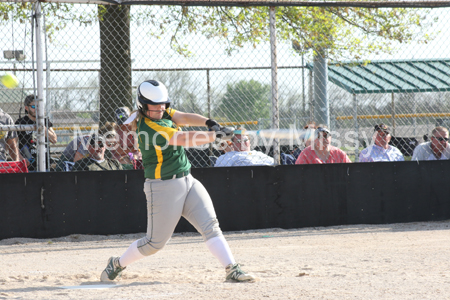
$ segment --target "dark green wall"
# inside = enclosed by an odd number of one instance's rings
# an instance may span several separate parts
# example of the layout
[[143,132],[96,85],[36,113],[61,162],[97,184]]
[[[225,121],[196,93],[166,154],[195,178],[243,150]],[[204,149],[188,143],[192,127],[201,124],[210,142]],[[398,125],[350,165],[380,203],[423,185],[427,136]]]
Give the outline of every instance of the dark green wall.
[[[429,221],[450,219],[450,178],[449,173],[450,161],[425,161],[419,162],[311,165],[298,165],[271,167],[202,168],[192,169],[192,174],[204,184],[212,197],[222,230],[226,231],[268,228],[294,228],[354,224],[378,224],[403,222]],[[15,237],[50,238],[76,234],[112,234],[146,232],[146,200],[143,191],[143,170],[128,171],[52,173],[0,174],[0,210],[3,216],[0,220],[0,239]],[[179,232],[195,230],[183,219],[175,230]]]

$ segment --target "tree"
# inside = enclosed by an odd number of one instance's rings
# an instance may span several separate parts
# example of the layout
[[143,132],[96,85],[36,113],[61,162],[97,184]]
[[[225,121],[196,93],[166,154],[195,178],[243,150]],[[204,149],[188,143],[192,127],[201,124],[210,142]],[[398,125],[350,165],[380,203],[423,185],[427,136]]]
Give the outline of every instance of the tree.
[[[430,27],[438,20],[430,14],[431,9],[417,8],[373,8],[351,7],[290,7],[277,7],[277,37],[283,41],[293,41],[302,52],[311,49],[326,49],[330,59],[360,59],[371,53],[390,53],[393,49],[392,42],[405,43],[428,43],[437,33]],[[183,44],[184,37],[189,34],[198,33],[210,38],[217,38],[226,44],[225,51],[229,53],[247,44],[255,46],[269,38],[269,7],[232,7],[162,6],[164,7],[148,6],[137,11],[130,17],[141,25],[150,25],[149,34],[160,38],[168,33],[171,37],[171,47],[179,53],[185,55],[190,55],[187,44]],[[91,24],[103,19],[104,14],[118,17],[119,25],[126,19],[119,20],[128,12],[126,6],[99,6],[98,14],[79,11],[71,4],[45,3],[45,13],[49,20],[46,30],[51,38],[52,31],[59,30],[71,22],[77,22],[81,24]],[[24,23],[27,19],[31,3],[0,3],[0,18],[7,20],[12,17]],[[163,9],[165,18],[156,17],[156,11]]]
[[118,6],[111,5],[105,6],[100,5],[99,8],[100,23],[100,45],[101,53],[100,58],[101,62],[100,77],[100,124],[115,120],[114,112],[117,108],[125,106],[132,107],[131,62],[130,22],[130,10],[129,6],[118,5]]
[[[87,11],[85,10],[81,11],[75,8],[74,4],[62,3],[41,3],[43,9],[42,13],[45,14],[46,20],[46,24],[45,31],[51,42],[53,41],[53,34],[57,31],[64,29],[69,24],[91,25],[99,20],[100,16],[97,11]],[[30,12],[33,3],[31,2],[0,2],[0,19],[7,21],[12,19],[21,23],[30,22]]]
[[222,97],[219,105],[214,114],[216,116],[220,117],[222,121],[255,121],[261,118],[270,118],[270,113],[271,107],[269,99],[270,97],[270,85],[261,83],[255,80],[245,81],[247,80],[242,80],[233,84],[227,84],[227,88],[225,93]]
[[[161,37],[169,34],[171,38],[171,47],[182,55],[190,55],[188,46],[183,44],[184,38],[190,34],[202,34],[209,38],[218,39],[225,43],[225,52],[230,53],[247,44],[255,46],[269,39],[269,7],[229,7],[165,6],[161,7],[147,6],[130,15],[128,6],[99,6],[98,11],[88,13],[76,9],[73,4],[44,3],[47,18],[46,29],[51,42],[52,32],[62,29],[70,23],[91,24],[99,21],[102,32],[102,71],[100,87],[100,106],[102,118],[101,123],[110,119],[115,107],[131,104],[131,67],[129,35],[130,18],[142,25],[148,25],[150,35]],[[293,41],[299,51],[311,50],[318,51],[325,49],[329,58],[337,60],[346,59],[360,59],[371,53],[393,52],[392,43],[426,43],[433,38],[431,27],[437,20],[429,13],[431,9],[401,8],[322,7],[293,7],[277,7],[277,36],[280,41]],[[0,18],[7,20],[12,17],[23,22],[28,21],[31,3],[0,3]],[[164,19],[155,15],[161,9],[164,13]],[[264,115],[266,110],[261,110],[258,115]],[[230,108],[222,107],[224,113]],[[231,113],[232,117],[237,117],[237,113]]]
[[[98,21],[100,30],[100,48],[101,52],[100,57],[101,62],[100,79],[100,124],[104,124],[105,122],[115,120],[114,113],[115,109],[122,106],[132,107],[131,62],[130,19],[130,6],[114,5],[98,5],[98,12],[91,11],[87,14],[85,10],[79,11],[72,4],[50,3],[46,3],[43,11],[48,19],[45,30],[51,42],[52,41],[53,33],[64,28],[71,23],[77,23],[86,25],[94,23]],[[23,2],[18,4],[4,3],[0,3],[0,15],[5,20],[12,18],[18,20],[22,23],[28,20],[29,16],[27,11],[31,10],[31,3]]]
[[[330,58],[338,59],[347,58],[359,59],[370,53],[392,52],[392,42],[409,43],[414,41],[418,43],[426,43],[433,38],[431,26],[438,19],[431,17],[429,9],[403,8],[372,8],[350,7],[293,7],[278,7],[276,11],[277,23],[277,36],[280,40],[289,41],[295,41],[301,50],[314,49],[327,49]],[[246,44],[256,45],[269,39],[269,7],[188,7],[168,6],[163,21],[156,18],[149,18],[154,12],[154,6],[141,10],[136,18],[142,18],[147,15],[156,30],[151,34],[158,36],[166,34],[170,28],[174,28],[172,32],[172,48],[185,55],[190,55],[187,47],[183,42],[183,37],[191,33],[200,33],[209,38],[219,38],[226,43],[225,50],[230,53]]]

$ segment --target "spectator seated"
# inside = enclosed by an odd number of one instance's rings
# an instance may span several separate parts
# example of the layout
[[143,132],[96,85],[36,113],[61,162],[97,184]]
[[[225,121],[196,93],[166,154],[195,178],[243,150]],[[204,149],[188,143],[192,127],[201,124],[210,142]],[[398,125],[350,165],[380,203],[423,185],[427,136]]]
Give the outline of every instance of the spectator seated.
[[259,151],[251,150],[250,145],[250,141],[249,137],[242,128],[235,131],[235,134],[231,140],[231,151],[224,154],[219,157],[215,163],[215,167],[243,166],[253,166],[274,165],[274,159],[271,157]]

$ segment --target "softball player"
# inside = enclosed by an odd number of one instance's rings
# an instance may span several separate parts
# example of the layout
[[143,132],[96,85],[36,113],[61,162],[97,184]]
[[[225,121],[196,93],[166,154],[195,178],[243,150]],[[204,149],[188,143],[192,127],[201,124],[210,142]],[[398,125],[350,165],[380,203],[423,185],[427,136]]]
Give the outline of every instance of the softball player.
[[[170,101],[166,87],[160,82],[153,80],[149,80],[138,85],[137,98],[138,111],[132,114],[127,123],[131,123],[136,132],[139,145],[142,155],[146,181],[144,186],[147,202],[148,223],[146,236],[132,243],[121,257],[110,257],[107,266],[101,275],[101,281],[112,281],[130,264],[147,256],[154,254],[163,248],[172,235],[181,216],[187,219],[201,234],[211,252],[225,268],[227,280],[240,282],[257,280],[254,276],[243,272],[235,261],[227,242],[221,231],[210,196],[202,184],[190,175],[191,165],[187,158],[183,146],[193,146],[205,144],[225,138],[231,138],[234,131],[230,128],[222,127],[216,122],[197,114],[183,113],[170,108]],[[178,130],[178,125],[207,126],[213,131],[192,131],[182,132]]]

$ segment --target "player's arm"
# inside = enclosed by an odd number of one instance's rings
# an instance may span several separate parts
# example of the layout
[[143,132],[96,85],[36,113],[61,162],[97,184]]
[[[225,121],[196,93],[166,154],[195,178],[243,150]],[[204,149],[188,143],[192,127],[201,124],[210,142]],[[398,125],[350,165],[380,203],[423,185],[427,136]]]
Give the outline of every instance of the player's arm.
[[183,132],[179,131],[173,135],[169,141],[169,145],[180,146],[190,147],[203,145],[209,143],[214,142],[216,138],[216,133],[213,131],[187,131]]
[[220,126],[217,122],[200,115],[192,113],[185,113],[176,111],[172,117],[172,121],[179,125],[202,126],[207,126],[214,131],[205,132],[201,131],[193,132],[178,132],[169,140],[169,145],[176,145],[189,147],[192,146],[198,146],[216,141],[223,137],[227,137],[231,138],[233,134],[233,128],[224,127]]
[[206,126],[206,121],[209,119],[205,117],[197,114],[191,113],[185,113],[177,111],[176,111],[172,117],[172,121],[176,123],[178,125],[201,126]]
[[12,139],[7,139],[6,141],[8,148],[9,154],[12,160],[14,161],[18,161],[19,159],[19,152],[17,144],[18,142],[18,138],[10,138]]

